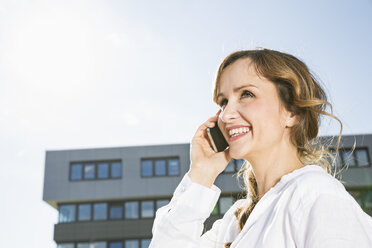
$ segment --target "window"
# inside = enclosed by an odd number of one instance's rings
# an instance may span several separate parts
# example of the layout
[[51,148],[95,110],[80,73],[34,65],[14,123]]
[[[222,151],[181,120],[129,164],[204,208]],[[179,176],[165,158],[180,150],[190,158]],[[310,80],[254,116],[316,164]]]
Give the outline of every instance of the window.
[[224,215],[230,208],[237,199],[240,198],[240,193],[236,194],[238,195],[232,196],[221,196],[214,207],[214,208],[211,213],[211,215]]
[[165,176],[166,174],[166,161],[164,160],[155,160],[155,175],[158,176]]
[[106,242],[96,242],[92,243],[84,242],[79,242],[81,243],[77,243],[77,248],[106,248]]
[[168,162],[168,175],[178,175],[180,174],[179,159],[169,159]]
[[110,204],[104,202],[88,203],[67,204],[63,204],[59,206],[59,223],[80,221],[78,222],[91,221],[97,221],[111,219],[109,220],[124,219],[154,218],[157,209],[166,205],[171,201],[167,199],[149,200],[145,200],[137,201],[132,200],[132,201],[117,202]]
[[142,160],[141,163],[141,175],[144,177],[148,177],[153,176],[152,165],[152,161],[150,160]]
[[109,247],[110,248],[123,248],[123,242],[119,241],[117,242],[110,242]]
[[139,248],[139,241],[137,240],[126,240],[125,243],[125,248]]
[[[335,152],[335,150],[331,149],[330,152],[332,155],[333,157],[334,155],[335,162],[335,166],[337,167],[341,167],[342,165],[342,163],[340,155]],[[331,160],[328,162],[333,163],[333,161]]]
[[364,210],[372,210],[372,189],[351,189],[353,190],[348,190],[348,191],[354,198],[362,208]]
[[235,160],[236,166],[236,170],[239,171],[242,167],[244,165],[245,161],[244,159],[237,159],[239,160]]
[[364,208],[367,209],[372,209],[372,190],[370,190],[366,192],[364,202]]
[[[365,167],[370,166],[370,160],[368,150],[368,148],[361,147],[357,147],[352,153],[352,148],[343,148],[339,150],[339,153],[337,157],[336,166],[340,166],[347,165],[350,167]],[[333,148],[329,150],[335,157],[336,153],[335,150]]]
[[169,200],[157,200],[156,203],[156,210],[168,204],[169,202]]
[[92,243],[90,248],[106,248],[106,242],[97,242],[93,243],[93,246]]
[[109,179],[116,179],[122,177],[122,163],[119,161],[104,161],[102,162],[97,162],[75,163],[71,163],[70,170],[70,180],[73,181],[86,180]]
[[144,218],[153,218],[154,216],[154,201],[142,201],[141,204],[141,217]]
[[363,193],[361,191],[357,190],[350,190],[349,193],[351,194],[361,207],[363,207],[363,198],[362,200]]
[[364,166],[369,166],[368,152],[367,149],[356,149],[355,151],[356,161],[358,165],[359,166],[363,167]]
[[96,220],[106,220],[107,218],[107,203],[95,203],[94,206],[94,214],[93,219]]
[[158,158],[154,159],[142,159],[141,162],[141,175],[142,177],[163,176],[176,176],[180,175],[180,165],[179,158]]
[[71,166],[70,175],[70,179],[73,180],[82,180],[82,164],[72,164]]
[[112,205],[114,206],[110,206],[110,219],[122,219],[123,217],[123,209],[122,205]]
[[151,240],[149,239],[142,239],[141,242],[141,248],[148,248],[150,244]]
[[75,218],[76,212],[75,214],[76,209],[76,205],[72,204],[67,204],[65,205],[61,205],[59,208],[59,223],[72,222],[76,221],[75,220]]
[[356,163],[354,155],[352,154],[350,150],[343,150],[342,152],[341,150],[342,159],[344,163],[345,164],[349,165],[351,167],[356,166]]
[[122,174],[122,167],[121,162],[113,162],[111,165],[111,178],[121,178]]
[[73,244],[75,243],[61,243],[57,245],[57,248],[109,248],[148,248],[151,241],[151,239],[149,238],[145,238],[143,239],[133,239],[125,240],[124,242],[120,240],[116,241],[108,241],[88,242],[80,242]]
[[95,164],[88,163],[90,164],[85,164],[84,167],[84,179],[95,179]]
[[212,215],[217,215],[219,211],[217,210],[219,209],[218,202],[217,202],[211,214]]
[[97,174],[98,172],[97,178],[102,179],[107,179],[109,175],[109,164],[107,163],[98,163],[98,167]]
[[74,244],[72,243],[65,243],[63,244],[59,244],[58,243],[57,248],[74,248]]
[[233,204],[233,200],[232,197],[220,197],[219,201],[220,207],[220,212],[221,214],[225,214],[228,210]]
[[79,204],[78,211],[78,220],[81,221],[86,221],[91,220],[91,205],[89,204]]
[[226,173],[233,173],[239,171],[243,165],[245,161],[244,159],[231,159],[230,161],[223,172]]
[[125,202],[125,218],[128,219],[135,219],[139,218],[139,205],[137,201],[127,201],[129,202]]
[[231,171],[231,173],[235,172],[235,160],[233,159],[231,160],[230,161],[224,171],[226,173],[230,173]]

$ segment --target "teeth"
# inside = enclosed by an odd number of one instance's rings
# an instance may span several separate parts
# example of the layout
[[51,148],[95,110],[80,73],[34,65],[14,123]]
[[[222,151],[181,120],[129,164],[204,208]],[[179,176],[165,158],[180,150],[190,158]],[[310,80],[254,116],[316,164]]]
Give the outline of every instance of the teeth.
[[229,135],[233,137],[239,135],[239,134],[249,132],[250,129],[248,127],[245,127],[241,128],[233,129],[229,131]]

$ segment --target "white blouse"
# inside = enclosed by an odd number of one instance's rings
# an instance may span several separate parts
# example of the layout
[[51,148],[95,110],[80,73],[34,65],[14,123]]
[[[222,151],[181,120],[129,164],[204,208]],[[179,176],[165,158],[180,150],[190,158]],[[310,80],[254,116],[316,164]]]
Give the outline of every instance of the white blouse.
[[224,248],[224,243],[233,242],[230,248],[290,248],[295,247],[300,248],[363,248],[372,247],[372,218],[363,211],[359,205],[339,181],[327,173],[319,165],[307,165],[286,175],[260,199],[247,220],[242,231],[238,233],[238,223],[234,213],[237,207],[245,205],[249,201],[245,199],[237,200],[221,219],[215,221],[211,229],[202,235],[205,221],[210,215],[222,191],[214,185],[211,188],[192,182],[187,173],[176,189],[169,204],[157,210],[152,230],[153,236],[149,248]]

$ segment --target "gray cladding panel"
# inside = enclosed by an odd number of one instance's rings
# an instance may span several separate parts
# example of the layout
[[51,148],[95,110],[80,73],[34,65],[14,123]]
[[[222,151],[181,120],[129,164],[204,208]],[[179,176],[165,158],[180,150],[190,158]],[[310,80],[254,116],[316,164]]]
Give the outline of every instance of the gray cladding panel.
[[[113,148],[80,150],[54,151],[48,151],[46,155],[44,190],[43,199],[49,202],[88,201],[93,200],[111,200],[115,199],[166,196],[171,195],[178,184],[189,167],[189,144],[177,144],[171,145],[136,147]],[[113,160],[116,159],[122,159],[122,179],[116,179],[85,181],[69,181],[69,168],[71,162],[88,161]],[[180,165],[181,175],[174,177],[163,177],[141,178],[140,171],[140,164],[141,158],[171,157],[176,156],[180,158]]]

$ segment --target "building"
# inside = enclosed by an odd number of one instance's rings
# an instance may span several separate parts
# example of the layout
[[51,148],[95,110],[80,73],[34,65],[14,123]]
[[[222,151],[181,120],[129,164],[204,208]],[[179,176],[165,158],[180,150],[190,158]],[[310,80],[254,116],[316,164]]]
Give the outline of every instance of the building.
[[[176,187],[189,168],[189,144],[170,144],[167,145],[137,146],[127,147],[47,151],[46,155],[43,200],[59,211],[59,219],[54,228],[54,238],[58,248],[147,248],[150,241],[152,225],[156,209],[168,203]],[[338,165],[340,169],[346,161],[349,165],[349,169],[343,172],[342,176],[345,186],[368,214],[372,215],[372,169],[370,160],[372,147],[372,134],[367,135],[344,136],[342,140],[342,148],[339,152]],[[217,179],[215,183],[222,191],[219,201],[206,223],[206,229],[210,228],[212,223],[221,217],[239,196],[241,191],[238,186],[234,174],[240,167],[244,160],[232,160],[224,172]],[[351,152],[355,140],[355,151]]]

